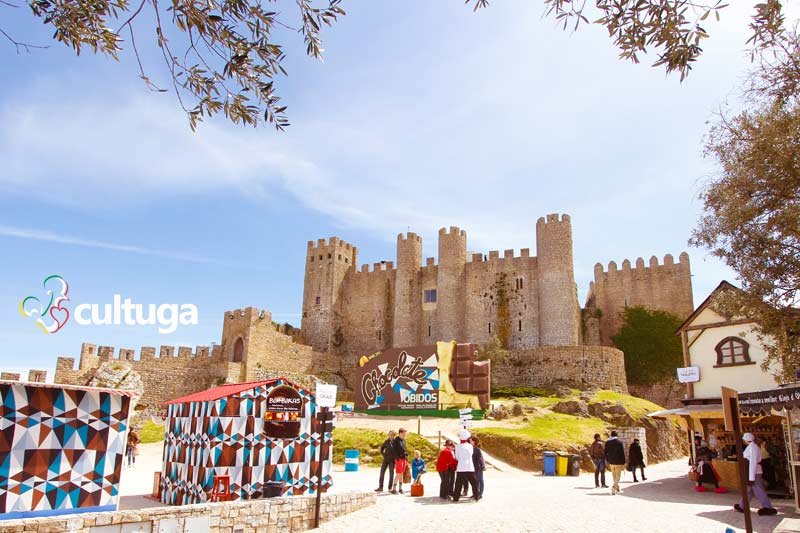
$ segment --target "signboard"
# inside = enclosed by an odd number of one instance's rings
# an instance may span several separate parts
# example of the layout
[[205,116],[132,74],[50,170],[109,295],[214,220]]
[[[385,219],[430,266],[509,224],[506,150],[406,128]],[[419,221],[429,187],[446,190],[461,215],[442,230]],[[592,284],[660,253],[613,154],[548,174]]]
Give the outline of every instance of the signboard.
[[316,402],[319,407],[324,407],[331,408],[335,407],[337,392],[337,385],[333,384],[328,384],[316,383]]
[[360,410],[377,409],[438,409],[439,399],[439,380],[438,357],[435,345],[404,348],[396,348],[388,349],[365,361],[358,371],[355,395],[355,407]]
[[299,393],[294,387],[286,385],[273,388],[267,396],[265,410],[263,418],[264,422],[264,432],[268,437],[277,438],[294,438],[299,435],[300,421],[303,416],[303,400]]
[[[734,411],[734,409],[738,411],[738,393],[736,390],[725,387],[721,387],[722,404],[725,426],[726,431],[735,431],[734,419],[739,417],[739,413]],[[737,403],[732,409],[731,405],[731,399],[735,399]]]
[[700,371],[699,367],[694,366],[690,367],[677,368],[677,375],[679,383],[687,383],[698,382],[700,379]]
[[800,406],[800,386],[788,386],[780,388],[762,391],[743,393],[739,394],[738,398],[740,409],[744,415],[752,416],[763,415],[770,415],[774,411],[779,412],[785,409],[791,410]]

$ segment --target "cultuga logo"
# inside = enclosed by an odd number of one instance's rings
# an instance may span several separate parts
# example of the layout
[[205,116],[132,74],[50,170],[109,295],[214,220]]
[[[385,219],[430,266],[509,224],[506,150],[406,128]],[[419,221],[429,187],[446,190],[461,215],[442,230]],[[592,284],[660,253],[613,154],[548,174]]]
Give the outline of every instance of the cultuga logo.
[[[80,325],[117,325],[136,326],[157,325],[159,333],[164,334],[173,333],[179,325],[198,325],[198,308],[193,304],[134,304],[131,299],[115,294],[111,304],[81,303],[76,306],[74,312],[75,322]],[[65,305],[71,299],[68,297],[69,285],[60,275],[50,275],[44,281],[45,297],[41,299],[33,295],[25,297],[20,303],[19,310],[25,318],[34,318],[34,322],[46,334],[55,333],[62,329],[71,316]]]
[[394,379],[403,378],[413,381],[418,384],[423,385],[426,381],[426,372],[420,368],[423,362],[421,358],[414,358],[411,362],[407,364],[409,355],[406,351],[402,351],[398,356],[397,365],[387,368],[384,373],[380,373],[378,369],[374,369],[363,376],[361,386],[362,395],[368,404],[373,404],[385,387]]
[[27,318],[34,318],[34,323],[46,334],[56,333],[66,324],[70,317],[69,310],[64,306],[69,300],[68,294],[69,290],[69,284],[60,275],[52,275],[45,278],[42,285],[44,289],[45,296],[41,299],[32,295],[23,298],[19,305],[20,314]]

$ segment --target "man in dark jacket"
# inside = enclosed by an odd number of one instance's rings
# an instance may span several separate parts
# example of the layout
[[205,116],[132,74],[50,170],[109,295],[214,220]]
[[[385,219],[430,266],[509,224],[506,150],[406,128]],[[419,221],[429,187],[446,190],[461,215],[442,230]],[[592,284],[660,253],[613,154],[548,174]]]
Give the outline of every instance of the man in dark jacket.
[[645,467],[643,455],[639,439],[634,439],[633,443],[630,445],[628,457],[628,468],[633,474],[633,481],[638,482],[636,470],[638,467],[641,471],[641,476],[643,481],[646,481],[644,470]]
[[388,438],[381,444],[380,452],[383,458],[380,470],[379,485],[375,492],[382,492],[384,485],[384,478],[386,470],[389,469],[389,487],[392,487],[394,478],[395,456],[394,442],[395,438],[395,433],[393,430],[388,432]]
[[594,476],[596,488],[602,487],[607,488],[605,477],[606,464],[605,461],[605,451],[603,442],[601,438],[600,434],[594,434],[594,441],[589,448],[590,456],[595,466],[595,471]]
[[613,482],[611,493],[615,495],[621,492],[619,486],[620,477],[626,463],[624,446],[617,436],[617,432],[612,430],[610,438],[606,442],[604,448],[606,462],[612,472]]

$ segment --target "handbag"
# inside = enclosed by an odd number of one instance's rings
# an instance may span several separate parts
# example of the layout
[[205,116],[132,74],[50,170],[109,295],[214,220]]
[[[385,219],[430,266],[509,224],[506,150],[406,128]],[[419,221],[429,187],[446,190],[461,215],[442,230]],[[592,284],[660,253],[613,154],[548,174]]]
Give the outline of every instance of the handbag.
[[700,477],[700,473],[696,467],[692,467],[689,472],[688,476],[691,481],[695,482],[699,481]]
[[411,485],[411,496],[413,497],[417,497],[424,496],[424,487],[422,483],[421,483],[418,478],[417,481]]
[[411,472],[410,467],[406,461],[405,471],[404,469],[403,476],[403,483],[411,483],[412,479],[411,478]]

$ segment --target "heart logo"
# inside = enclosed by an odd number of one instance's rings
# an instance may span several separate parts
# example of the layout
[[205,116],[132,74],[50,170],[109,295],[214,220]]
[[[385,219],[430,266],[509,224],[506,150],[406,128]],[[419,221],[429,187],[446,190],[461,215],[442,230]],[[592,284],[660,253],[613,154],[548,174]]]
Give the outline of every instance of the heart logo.
[[46,334],[56,333],[66,324],[70,316],[69,310],[64,305],[69,299],[68,295],[69,289],[68,283],[59,275],[52,275],[45,278],[43,282],[46,297],[42,299],[35,296],[27,296],[20,302],[19,309],[21,315],[27,318],[34,318],[34,323]]

